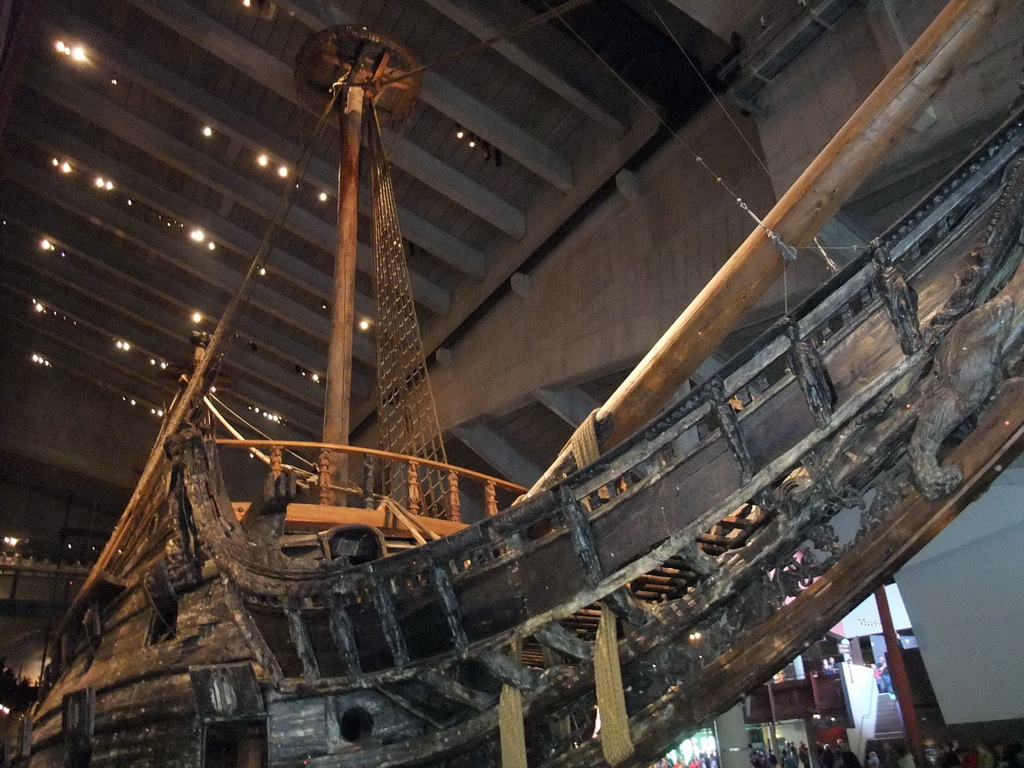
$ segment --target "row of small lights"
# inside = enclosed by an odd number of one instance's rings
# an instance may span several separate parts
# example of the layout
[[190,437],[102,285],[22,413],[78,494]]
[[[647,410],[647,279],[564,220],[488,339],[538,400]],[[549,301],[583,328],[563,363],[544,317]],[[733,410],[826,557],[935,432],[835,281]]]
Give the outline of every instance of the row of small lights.
[[490,143],[461,127],[458,127],[455,132],[455,137],[461,141],[466,141],[469,147],[475,149],[478,145],[483,151],[485,159],[493,161],[495,167],[500,167],[502,163],[502,154],[500,150],[491,146]]
[[282,424],[288,423],[279,415],[274,414],[264,410],[257,406],[248,406],[248,409],[264,417],[268,420],[275,423]]
[[3,544],[12,547],[16,547],[20,540],[19,538],[8,536],[3,536]]
[[[115,347],[122,352],[130,352],[133,348],[131,343],[125,339],[114,338]],[[48,359],[34,352],[31,357],[32,362],[43,367],[52,367],[52,363]],[[166,370],[169,364],[165,361],[150,356],[149,361],[150,366],[158,366],[162,370]],[[47,314],[47,309],[40,301],[32,300],[33,310],[37,313]],[[137,406],[137,399],[126,396],[121,396],[122,401],[127,402],[132,406]],[[151,408],[151,414],[161,418],[164,414],[163,409]],[[195,322],[202,321],[202,316],[196,312],[192,317]],[[58,315],[57,310],[52,310],[53,315]],[[64,315],[60,315],[65,320],[69,319]],[[76,325],[77,321],[71,321]]]
[[[216,244],[212,238],[207,241],[207,234],[200,228],[195,228],[190,231],[190,239],[197,244],[206,241],[208,250],[216,250]],[[177,224],[179,228],[184,229],[186,224],[177,221],[171,217],[165,216],[155,209],[143,204],[143,206],[170,228]],[[66,160],[62,161],[56,157],[51,159],[51,164],[65,174],[70,174],[74,172],[74,167]],[[111,191],[115,188],[114,182],[101,176],[97,176],[94,181],[95,187],[100,190]],[[52,246],[46,238],[40,245],[45,250],[53,250]],[[127,197],[126,203],[129,207],[134,205],[133,198]]]

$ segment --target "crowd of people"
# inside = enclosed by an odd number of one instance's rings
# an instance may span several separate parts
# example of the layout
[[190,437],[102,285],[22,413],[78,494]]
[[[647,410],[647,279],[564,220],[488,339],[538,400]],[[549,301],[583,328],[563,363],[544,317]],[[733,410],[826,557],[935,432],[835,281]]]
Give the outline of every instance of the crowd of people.
[[[883,742],[879,751],[870,751],[863,763],[846,742],[840,740],[834,745],[826,743],[817,745],[817,762],[812,762],[810,750],[803,741],[798,745],[787,741],[779,749],[778,755],[771,749],[753,748],[749,755],[750,768],[918,768],[913,755],[902,743]],[[1019,742],[1011,744],[992,744],[980,743],[976,746],[962,745],[955,741],[949,741],[940,745],[934,760],[922,768],[1024,768],[1024,746]],[[664,757],[651,768],[721,768],[718,752],[695,752],[688,761],[681,756]]]
[[654,768],[721,768],[717,751],[708,752],[693,753],[688,763],[683,756],[678,756],[674,760],[667,756],[662,758],[651,767]]

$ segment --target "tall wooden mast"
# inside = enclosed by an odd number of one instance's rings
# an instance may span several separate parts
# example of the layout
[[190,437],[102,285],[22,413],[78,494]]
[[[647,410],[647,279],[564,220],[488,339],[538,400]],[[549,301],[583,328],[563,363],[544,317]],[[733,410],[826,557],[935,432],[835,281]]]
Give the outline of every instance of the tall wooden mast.
[[[398,122],[408,115],[418,96],[420,79],[414,75],[401,78],[417,67],[409,52],[395,42],[361,27],[341,26],[317,32],[305,43],[296,58],[296,82],[300,97],[315,112],[322,113],[332,102],[339,129],[339,169],[337,195],[337,232],[323,430],[323,442],[327,444],[348,444],[351,428],[353,351],[356,328],[355,305],[355,283],[358,243],[360,152],[363,135],[364,100],[373,99],[375,114],[390,122]],[[345,454],[336,453],[330,462],[331,484],[336,488],[345,485],[347,470]],[[343,494],[336,493],[338,503],[344,503]]]
[[323,431],[323,443],[347,444],[350,431],[353,338],[355,327],[355,276],[356,270],[359,166],[364,90],[361,86],[347,87],[339,98],[340,144],[337,214],[337,241],[334,270],[333,297]]

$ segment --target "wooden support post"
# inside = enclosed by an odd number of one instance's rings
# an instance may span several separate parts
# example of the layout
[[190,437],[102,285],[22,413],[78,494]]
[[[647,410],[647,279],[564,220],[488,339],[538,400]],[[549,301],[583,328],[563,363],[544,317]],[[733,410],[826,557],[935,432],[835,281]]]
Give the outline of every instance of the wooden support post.
[[[348,444],[350,429],[352,354],[354,330],[355,277],[357,254],[357,232],[359,160],[364,92],[362,88],[351,87],[346,90],[339,116],[341,131],[338,195],[338,236],[333,286],[334,296],[331,314],[331,332],[328,360],[328,371],[323,438],[324,443]],[[339,487],[347,484],[347,456],[338,452],[332,463],[332,476]]]
[[884,585],[876,589],[874,594],[882,626],[886,649],[886,661],[897,699],[908,749],[913,755],[917,765],[924,765],[920,730],[915,711],[912,694],[899,640],[893,623]]
[[[769,230],[779,235],[784,243],[792,247],[806,246],[884,158],[889,148],[908,131],[946,82],[957,65],[965,60],[967,50],[986,30],[1005,0],[952,0],[780,200],[733,255],[679,317],[598,412],[597,420],[609,430],[601,445],[605,450],[623,441],[667,406],[678,388],[720,344],[783,272],[783,257],[769,235]],[[550,486],[572,464],[565,450],[531,490],[530,495]]]

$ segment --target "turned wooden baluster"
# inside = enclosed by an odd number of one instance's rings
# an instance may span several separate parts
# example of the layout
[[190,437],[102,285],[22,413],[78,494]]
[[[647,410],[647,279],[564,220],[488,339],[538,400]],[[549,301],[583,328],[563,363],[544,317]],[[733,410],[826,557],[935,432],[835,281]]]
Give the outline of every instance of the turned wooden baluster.
[[411,514],[420,514],[422,495],[420,484],[417,462],[413,461],[407,465],[407,481],[408,509]]
[[367,509],[374,509],[376,505],[374,494],[374,460],[372,455],[368,454],[364,454],[363,471],[363,481],[364,507]]
[[331,489],[331,468],[330,453],[326,450],[322,450],[318,459],[320,502],[323,505],[334,505],[334,498]]
[[455,522],[462,522],[460,507],[459,480],[458,475],[455,471],[449,471],[447,479],[448,483],[447,494],[447,507],[448,519]]
[[485,485],[485,509],[487,516],[493,516],[497,514],[498,510],[496,494],[496,487],[494,481],[488,481]]
[[270,467],[274,479],[279,478],[283,470],[283,452],[281,446],[273,445],[269,449]]

